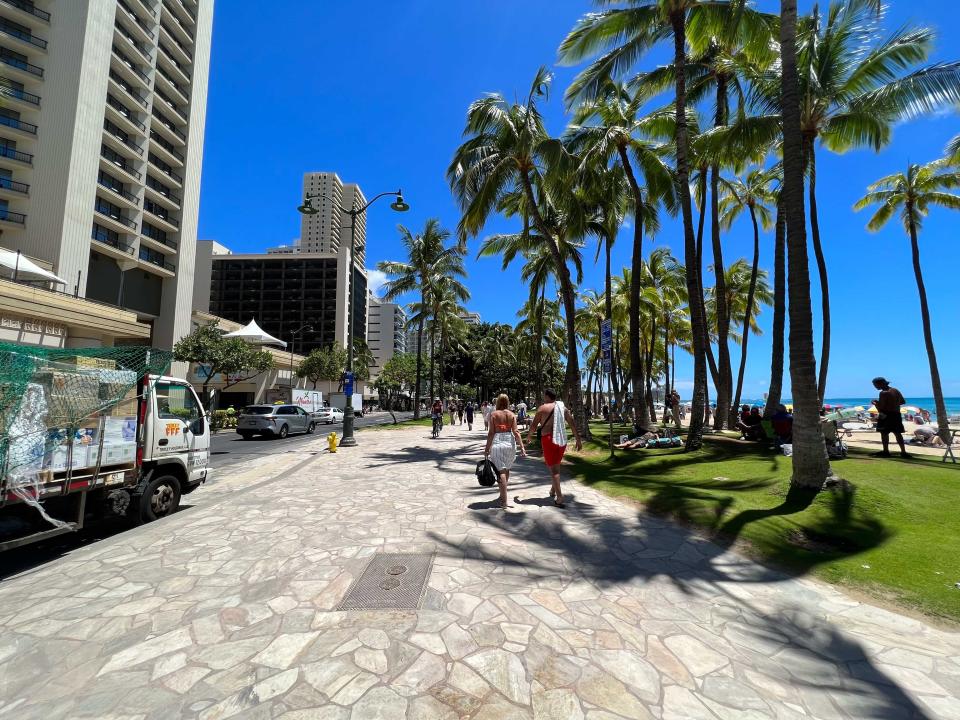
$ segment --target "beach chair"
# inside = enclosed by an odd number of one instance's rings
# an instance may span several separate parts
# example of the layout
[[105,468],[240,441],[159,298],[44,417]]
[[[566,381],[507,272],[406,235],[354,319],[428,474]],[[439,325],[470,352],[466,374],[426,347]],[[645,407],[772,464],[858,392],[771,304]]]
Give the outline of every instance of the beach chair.
[[837,422],[834,420],[821,423],[828,456],[832,459],[837,459],[846,458],[848,450],[846,443],[841,440]]

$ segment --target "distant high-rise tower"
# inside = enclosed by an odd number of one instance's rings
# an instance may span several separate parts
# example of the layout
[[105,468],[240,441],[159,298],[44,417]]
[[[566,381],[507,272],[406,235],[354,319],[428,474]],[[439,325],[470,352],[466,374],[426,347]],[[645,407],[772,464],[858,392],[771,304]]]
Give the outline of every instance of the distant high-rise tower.
[[[360,208],[367,201],[358,185],[351,183],[343,183],[337,174],[332,172],[314,172],[305,174],[303,180],[303,196],[319,196],[312,202],[320,213],[313,215],[303,215],[301,219],[301,236],[299,246],[300,252],[319,253],[338,253],[342,244],[349,252],[350,222],[350,215],[339,212],[338,205],[348,210],[355,206]],[[357,217],[356,240],[356,263],[362,267],[365,259],[366,223],[365,214]]]

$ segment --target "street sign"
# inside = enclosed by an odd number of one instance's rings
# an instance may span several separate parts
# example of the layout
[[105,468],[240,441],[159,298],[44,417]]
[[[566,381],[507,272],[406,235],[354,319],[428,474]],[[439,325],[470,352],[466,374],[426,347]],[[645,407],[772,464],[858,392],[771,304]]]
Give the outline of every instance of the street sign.
[[612,322],[610,319],[606,319],[601,322],[601,348],[606,348],[608,349],[612,347],[613,341]]
[[354,375],[351,371],[344,374],[344,395],[348,398],[352,398],[353,393],[354,379]]
[[605,356],[602,360],[602,369],[603,373],[608,374],[612,374],[612,363],[611,358]]

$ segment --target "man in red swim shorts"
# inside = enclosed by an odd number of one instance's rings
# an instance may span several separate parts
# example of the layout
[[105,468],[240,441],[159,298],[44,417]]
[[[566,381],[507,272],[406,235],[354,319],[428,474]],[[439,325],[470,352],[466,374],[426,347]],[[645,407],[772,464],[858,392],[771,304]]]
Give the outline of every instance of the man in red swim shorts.
[[582,450],[582,441],[572,415],[562,402],[557,400],[557,393],[549,388],[544,391],[544,401],[537,410],[528,432],[528,442],[531,442],[535,432],[540,428],[541,444],[545,464],[551,472],[552,484],[550,495],[554,500],[555,506],[563,508],[565,506],[560,484],[559,468],[567,446],[566,424],[573,428],[576,450]]

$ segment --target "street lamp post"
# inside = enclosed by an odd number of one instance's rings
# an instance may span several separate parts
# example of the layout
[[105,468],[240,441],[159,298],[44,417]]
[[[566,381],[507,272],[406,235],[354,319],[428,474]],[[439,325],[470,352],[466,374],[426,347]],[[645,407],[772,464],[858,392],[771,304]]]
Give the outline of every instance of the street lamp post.
[[289,386],[290,402],[292,405],[294,401],[293,396],[293,385],[294,379],[293,366],[294,344],[294,340],[298,334],[304,331],[313,331],[312,325],[308,325],[304,325],[295,331],[291,333],[290,352],[290,367]]
[[406,212],[410,206],[403,200],[402,189],[394,192],[384,192],[375,196],[361,207],[357,209],[355,195],[351,209],[343,208],[339,203],[323,194],[307,195],[298,210],[301,214],[315,215],[320,212],[313,205],[313,200],[320,198],[328,199],[342,214],[348,214],[351,218],[350,227],[351,234],[348,281],[348,293],[347,297],[348,313],[347,363],[346,372],[349,381],[345,386],[345,401],[343,434],[339,445],[348,447],[357,445],[354,433],[354,417],[352,385],[354,350],[353,326],[354,308],[354,271],[356,240],[355,234],[357,217],[365,212],[369,206],[379,199],[386,196],[396,196],[395,200],[390,206],[395,212]]

